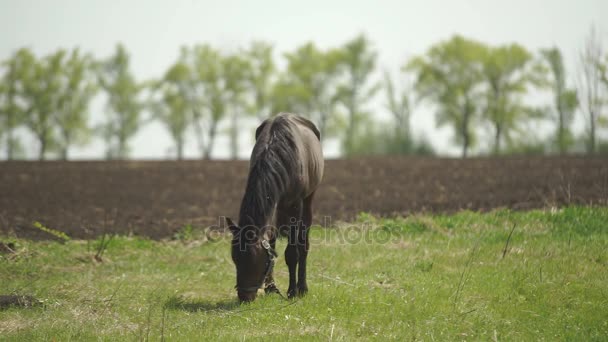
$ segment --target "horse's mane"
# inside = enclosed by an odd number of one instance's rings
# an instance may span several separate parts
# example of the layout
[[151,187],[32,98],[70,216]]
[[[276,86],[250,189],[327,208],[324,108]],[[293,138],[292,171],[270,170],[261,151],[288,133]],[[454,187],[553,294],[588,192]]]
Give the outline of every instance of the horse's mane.
[[241,205],[239,217],[239,226],[243,228],[255,226],[260,229],[259,225],[267,224],[274,209],[280,198],[288,188],[293,178],[300,174],[300,165],[294,131],[294,123],[290,120],[290,116],[280,115],[274,118],[266,120],[256,131],[256,142],[252,154],[250,169],[245,192]]

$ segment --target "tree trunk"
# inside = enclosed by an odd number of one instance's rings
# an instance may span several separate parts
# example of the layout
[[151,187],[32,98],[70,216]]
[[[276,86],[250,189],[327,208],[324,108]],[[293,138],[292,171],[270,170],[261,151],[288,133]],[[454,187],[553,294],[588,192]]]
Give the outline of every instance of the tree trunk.
[[61,159],[65,161],[69,160],[68,159],[69,147],[71,144],[71,134],[67,133],[69,132],[64,132],[64,145],[62,146],[61,153]]
[[327,119],[326,115],[323,115],[323,113],[320,117],[320,121],[318,126],[320,135],[322,139],[325,137],[326,131],[326,123]]
[[120,138],[119,138],[117,151],[116,156],[117,159],[124,160],[125,158],[125,143],[122,137]]
[[356,105],[354,99],[351,100],[348,106],[349,116],[349,121],[347,130],[346,134],[347,134],[345,141],[346,155],[349,156],[353,154],[353,144],[355,136],[356,124]]
[[564,119],[562,114],[561,112],[557,115],[559,115],[558,132],[558,142],[559,154],[562,155],[565,153],[565,134]]
[[47,140],[45,137],[41,136],[39,138],[40,147],[39,148],[38,160],[43,161],[45,158],[46,151],[47,145]]
[[468,100],[465,104],[465,108],[463,112],[463,117],[461,131],[463,141],[462,154],[462,158],[467,158],[468,149],[470,144],[470,138],[468,130],[469,120],[470,113],[469,115]]
[[238,157],[238,117],[237,112],[238,111],[234,110],[231,114],[230,140],[231,158],[231,159],[236,160]]
[[209,129],[208,136],[208,143],[205,149],[204,154],[204,159],[209,160],[211,159],[211,153],[213,149],[214,140],[215,138],[217,125],[217,121],[215,119],[211,124]]
[[592,111],[590,111],[590,130],[589,135],[588,150],[588,154],[592,154],[591,155],[595,154],[596,150],[595,128],[595,113]]
[[13,109],[11,105],[11,108],[8,114],[7,123],[8,134],[7,135],[7,160],[12,160],[14,157],[14,152],[15,148],[13,132],[14,128],[14,114],[12,111]]
[[495,122],[495,128],[494,147],[494,155],[499,155],[500,153],[500,144],[501,138],[502,128],[499,122]]
[[9,128],[9,130],[7,136],[6,150],[7,156],[7,160],[12,160],[14,156],[14,147],[13,134],[12,129]]
[[177,139],[176,143],[177,153],[177,160],[183,160],[183,147],[184,143],[183,143],[182,139]]
[[61,153],[61,158],[63,161],[67,161],[68,159],[68,147],[66,146],[62,148]]
[[127,144],[126,140],[127,140],[126,135],[125,133],[121,131],[118,136],[118,144],[116,156],[117,158],[122,160],[126,159],[127,155]]
[[200,152],[204,155],[205,155],[204,131],[200,121],[201,114],[197,111],[193,111],[193,115],[194,129],[198,144]]

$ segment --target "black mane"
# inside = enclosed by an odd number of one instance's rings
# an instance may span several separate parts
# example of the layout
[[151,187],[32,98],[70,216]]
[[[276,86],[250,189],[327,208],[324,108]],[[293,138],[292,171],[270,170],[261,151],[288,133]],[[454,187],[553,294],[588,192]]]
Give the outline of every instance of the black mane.
[[252,154],[250,169],[245,193],[241,205],[238,225],[243,228],[250,227],[260,228],[268,223],[280,198],[289,187],[293,177],[297,177],[300,172],[297,147],[292,125],[287,116],[280,115],[264,122],[256,132],[256,142]]

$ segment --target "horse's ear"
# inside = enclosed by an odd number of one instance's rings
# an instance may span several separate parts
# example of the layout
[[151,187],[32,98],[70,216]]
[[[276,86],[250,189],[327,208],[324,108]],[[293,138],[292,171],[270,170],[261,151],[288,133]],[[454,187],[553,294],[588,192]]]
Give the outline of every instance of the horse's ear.
[[228,217],[225,218],[225,219],[229,229],[232,233],[234,235],[238,234],[240,230],[238,226],[234,224],[234,222]]
[[259,136],[268,122],[270,120],[268,119],[267,119],[263,121],[256,130],[255,135],[255,139],[257,140]]

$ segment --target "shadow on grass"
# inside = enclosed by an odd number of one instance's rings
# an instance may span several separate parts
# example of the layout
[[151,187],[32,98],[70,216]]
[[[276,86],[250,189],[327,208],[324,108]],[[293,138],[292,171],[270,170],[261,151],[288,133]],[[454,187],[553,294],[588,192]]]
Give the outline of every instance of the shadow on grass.
[[164,305],[165,308],[171,310],[179,310],[191,312],[200,312],[223,311],[232,311],[241,307],[237,300],[223,300],[215,302],[202,299],[187,299],[180,296],[173,296],[166,301]]

